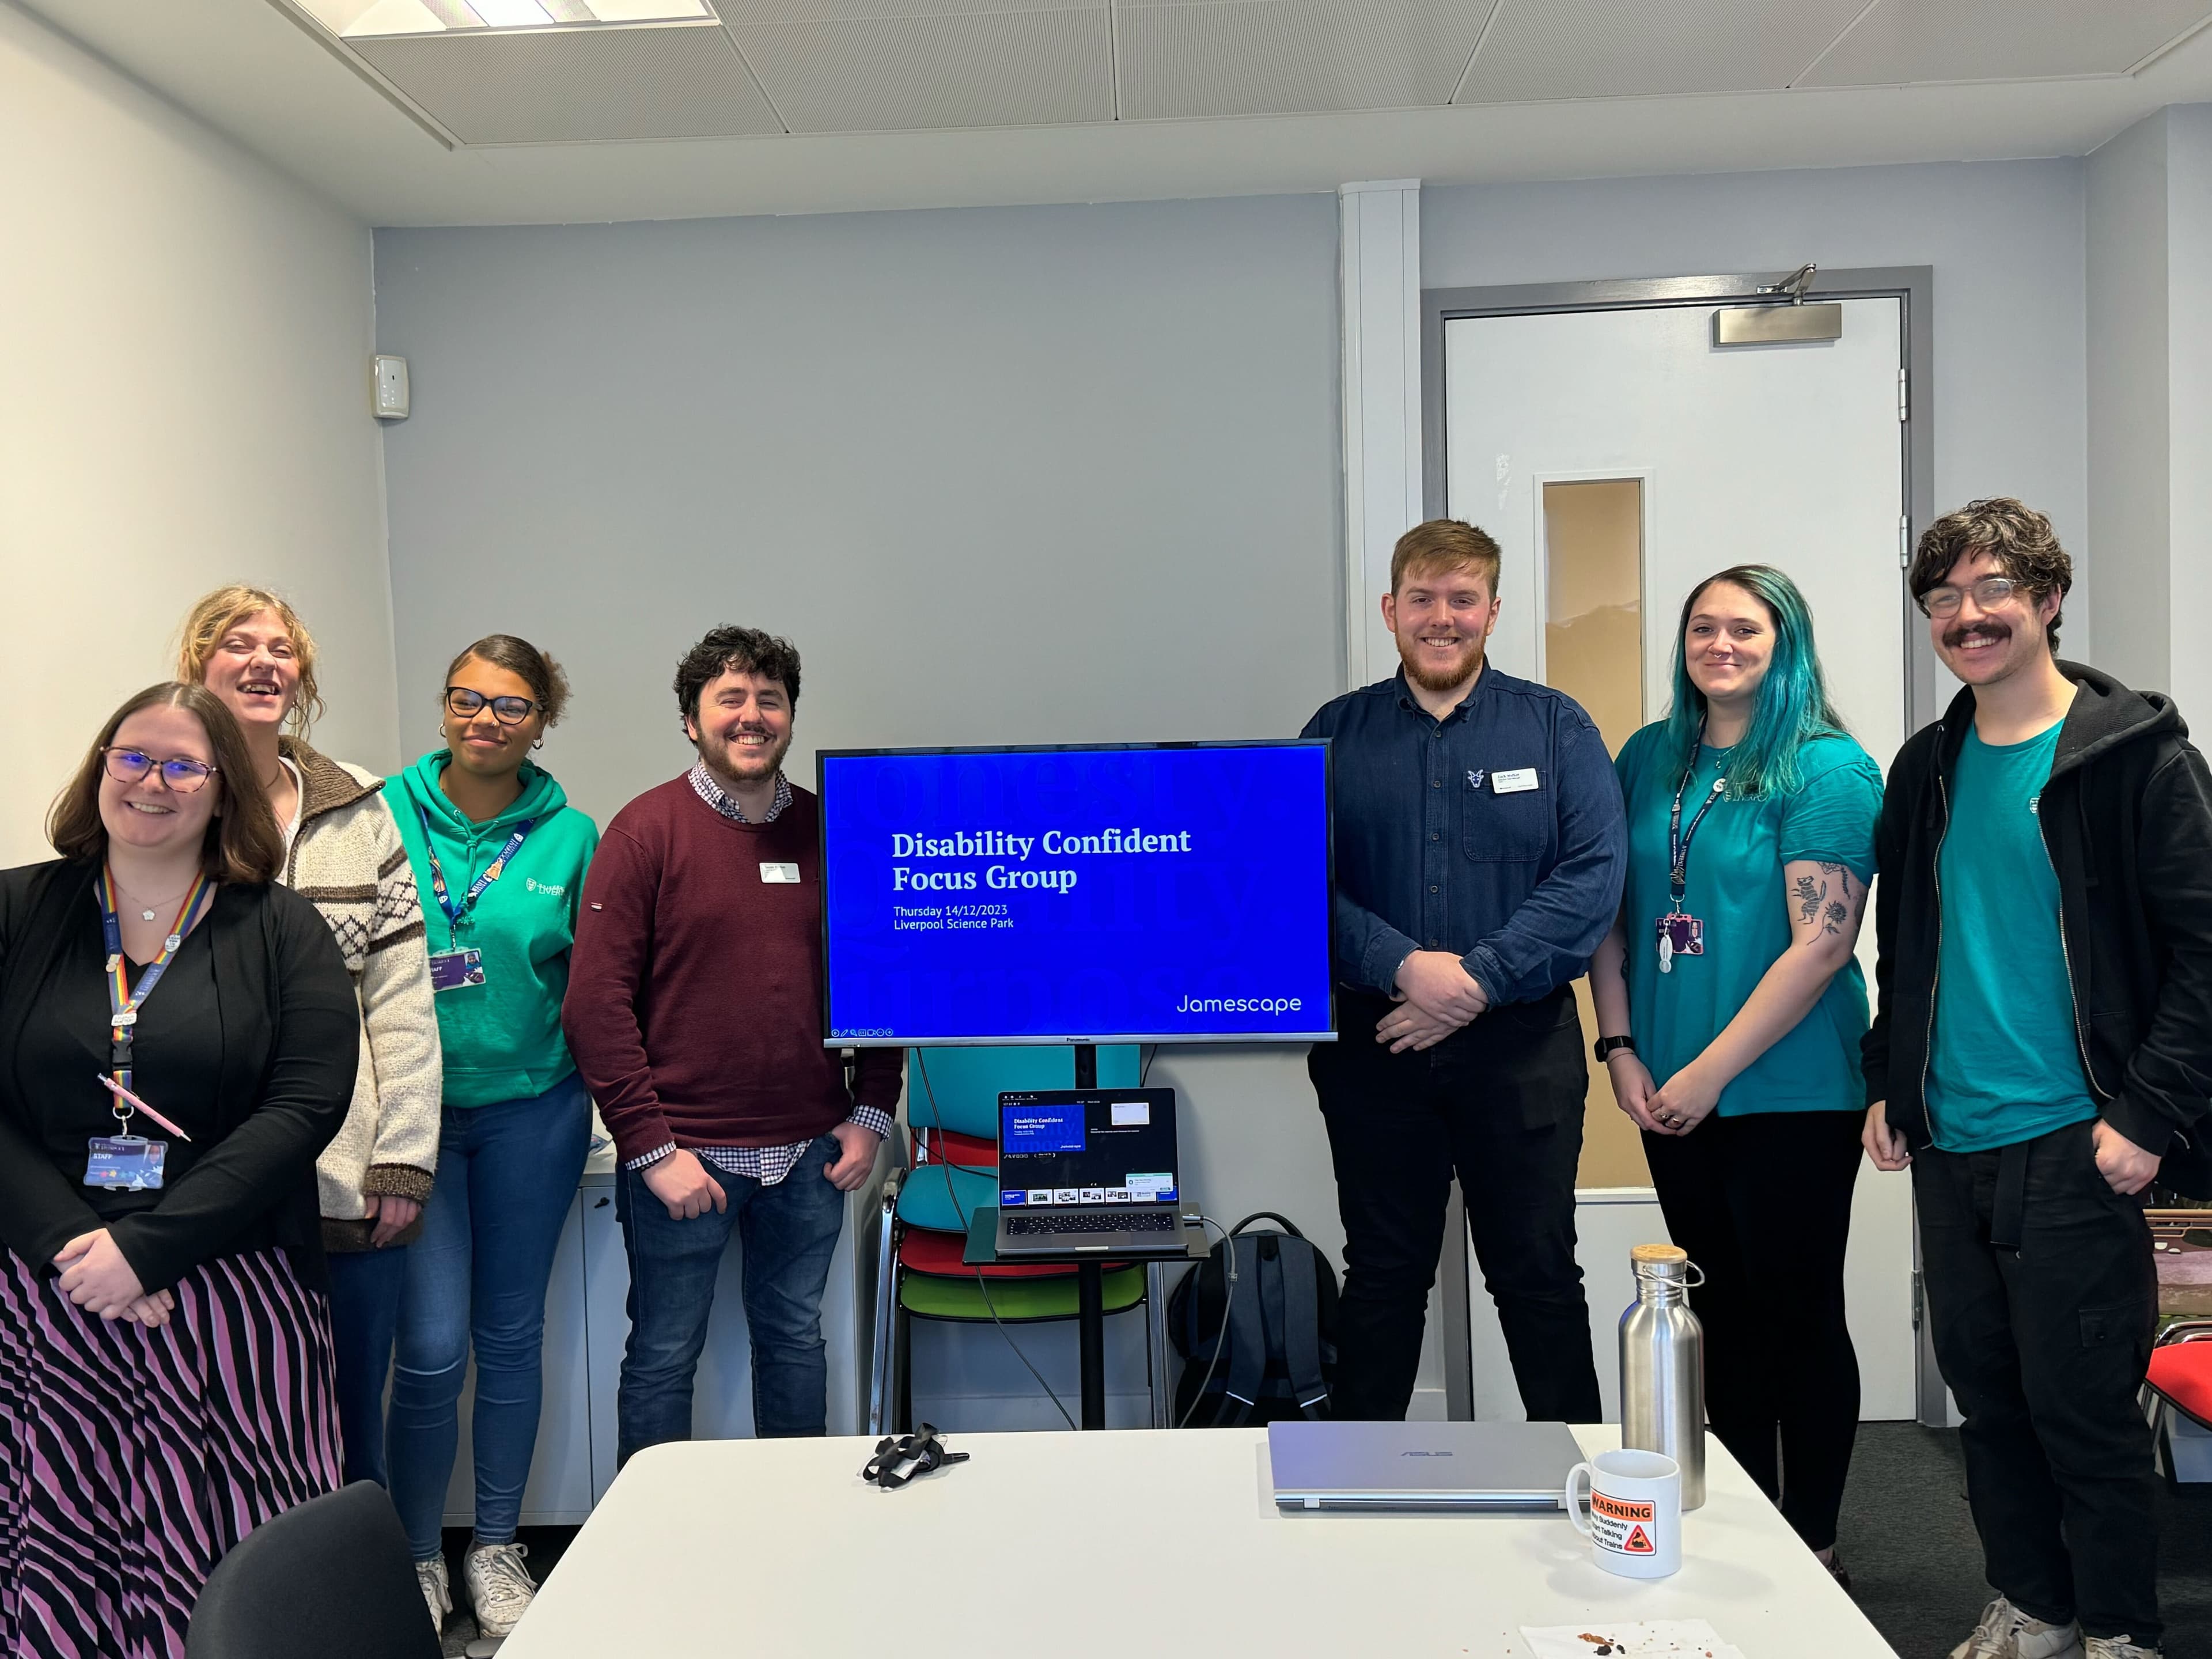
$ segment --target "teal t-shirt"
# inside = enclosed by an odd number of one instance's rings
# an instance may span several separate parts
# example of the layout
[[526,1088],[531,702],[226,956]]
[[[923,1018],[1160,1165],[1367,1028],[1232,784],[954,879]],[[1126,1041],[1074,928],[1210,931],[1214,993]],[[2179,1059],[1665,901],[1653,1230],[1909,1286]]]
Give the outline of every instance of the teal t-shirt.
[[[1668,757],[1663,721],[1632,735],[1616,761],[1627,812],[1629,858],[1624,899],[1632,1032],[1641,1057],[1661,1085],[1701,1053],[1736,1015],[1792,939],[1784,865],[1802,860],[1844,865],[1861,883],[1871,881],[1882,782],[1879,768],[1856,741],[1842,734],[1813,739],[1801,750],[1802,787],[1787,798],[1752,799],[1724,795],[1708,812],[1692,844],[1683,910],[1704,921],[1703,955],[1675,957],[1671,973],[1659,973],[1655,925],[1670,909],[1668,824],[1680,772]],[[1781,1111],[1860,1109],[1864,1104],[1858,1045],[1869,1021],[1863,974],[1854,958],[1834,976],[1819,1004],[1723,1090],[1716,1109],[1723,1117]],[[1726,764],[1726,752],[1704,748],[1684,798],[1685,827]]]
[[2059,929],[2060,891],[2037,818],[2037,799],[2049,776],[2063,722],[2022,744],[1987,745],[1970,726],[1950,788],[1951,813],[1937,861],[1942,916],[1935,1017],[1925,1095],[1936,1146],[1952,1153],[1983,1151],[2027,1139],[2097,1115],[2082,1070],[2071,988]]

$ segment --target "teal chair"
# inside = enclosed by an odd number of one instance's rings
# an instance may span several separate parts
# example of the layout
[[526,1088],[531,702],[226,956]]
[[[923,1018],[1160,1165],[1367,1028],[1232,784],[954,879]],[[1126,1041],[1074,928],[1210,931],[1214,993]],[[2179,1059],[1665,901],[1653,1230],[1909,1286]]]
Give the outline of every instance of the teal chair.
[[[912,1166],[894,1176],[884,1191],[880,1232],[869,1431],[873,1436],[911,1427],[910,1322],[915,1317],[962,1323],[1036,1323],[1076,1317],[1077,1291],[1073,1267],[1006,1264],[975,1267],[960,1262],[969,1218],[997,1203],[998,1095],[1002,1091],[1074,1087],[1073,1050],[1060,1047],[962,1047],[908,1051],[907,1115],[914,1140]],[[1139,1048],[1124,1044],[1097,1051],[1100,1088],[1135,1087],[1141,1072]],[[1146,1271],[1134,1266],[1108,1272],[1104,1307],[1110,1315],[1144,1304]]]

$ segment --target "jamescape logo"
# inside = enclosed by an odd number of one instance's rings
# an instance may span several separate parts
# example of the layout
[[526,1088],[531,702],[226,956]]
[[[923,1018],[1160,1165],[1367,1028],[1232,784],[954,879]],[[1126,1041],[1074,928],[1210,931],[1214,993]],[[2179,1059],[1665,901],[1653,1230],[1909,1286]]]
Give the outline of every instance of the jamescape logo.
[[1255,1012],[1275,1015],[1302,1011],[1302,999],[1297,997],[1214,997],[1194,996],[1187,994],[1175,1011],[1179,1013],[1243,1013]]

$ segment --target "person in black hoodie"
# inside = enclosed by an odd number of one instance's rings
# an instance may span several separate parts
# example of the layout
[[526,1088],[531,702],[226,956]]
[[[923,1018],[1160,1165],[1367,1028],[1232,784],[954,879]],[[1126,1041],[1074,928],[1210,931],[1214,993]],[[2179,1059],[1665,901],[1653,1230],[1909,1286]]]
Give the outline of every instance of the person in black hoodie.
[[1877,833],[1878,1010],[1863,1046],[1868,1153],[1885,1170],[1911,1165],[1936,1358],[1960,1408],[1969,1497],[1996,1599],[1953,1659],[2155,1659],[2159,1643],[2152,1439],[2137,1401],[2156,1320],[2154,1256],[2141,1195],[2154,1179],[2186,1194],[2212,1193],[2205,1121],[2212,1089],[2212,777],[2172,701],[2054,656],[2072,566],[2045,516],[2002,497],[1975,501],[1933,524],[1920,539],[1909,580],[1942,659],[1966,685],[1941,720],[1908,739],[1892,767]]

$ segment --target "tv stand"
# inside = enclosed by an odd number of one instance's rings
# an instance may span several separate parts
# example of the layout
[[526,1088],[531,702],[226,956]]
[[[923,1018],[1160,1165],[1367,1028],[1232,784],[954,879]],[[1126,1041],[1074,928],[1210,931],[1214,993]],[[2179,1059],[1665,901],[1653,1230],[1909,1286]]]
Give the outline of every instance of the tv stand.
[[1094,1090],[1098,1087],[1097,1073],[1097,1047],[1091,1043],[1079,1043],[1074,1046],[1074,1088],[1080,1090]]
[[[1085,1431],[1104,1429],[1103,1271],[1099,1261],[1087,1259],[1078,1263],[1080,1427]],[[1074,1087],[1079,1090],[1096,1090],[1098,1086],[1097,1044],[1079,1043],[1074,1046]]]

